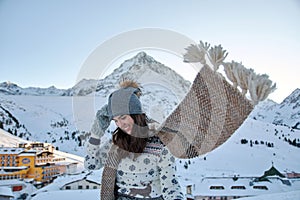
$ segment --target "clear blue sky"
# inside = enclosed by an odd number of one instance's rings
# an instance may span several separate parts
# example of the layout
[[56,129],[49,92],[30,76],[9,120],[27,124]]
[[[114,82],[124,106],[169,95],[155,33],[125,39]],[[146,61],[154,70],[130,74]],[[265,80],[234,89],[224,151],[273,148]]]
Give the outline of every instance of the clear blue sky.
[[120,1],[112,0],[108,1],[94,0],[0,0],[0,82],[9,81],[16,83],[22,87],[36,86],[41,87],[48,87],[53,85],[59,88],[68,88],[73,86],[82,65],[93,50],[107,40],[120,33],[137,29],[152,27],[172,30],[185,35],[195,41],[203,40],[215,45],[221,44],[229,53],[227,61],[233,60],[243,63],[245,67],[252,68],[258,73],[267,73],[273,81],[277,83],[277,90],[269,97],[275,101],[280,102],[295,89],[300,87],[300,0],[294,0],[185,0],[162,0],[124,0]]

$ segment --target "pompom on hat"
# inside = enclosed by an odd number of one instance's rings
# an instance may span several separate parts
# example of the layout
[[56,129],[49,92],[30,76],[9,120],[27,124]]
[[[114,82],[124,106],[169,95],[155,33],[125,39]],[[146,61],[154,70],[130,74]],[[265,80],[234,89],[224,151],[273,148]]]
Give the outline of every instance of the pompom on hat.
[[138,84],[135,82],[131,80],[125,80],[120,83],[120,89],[117,90],[110,94],[109,98],[108,99],[108,105],[107,109],[108,109],[109,120],[111,120],[116,116],[123,115],[138,114],[142,114],[144,113],[142,107],[142,105],[139,98],[141,95],[141,91]]

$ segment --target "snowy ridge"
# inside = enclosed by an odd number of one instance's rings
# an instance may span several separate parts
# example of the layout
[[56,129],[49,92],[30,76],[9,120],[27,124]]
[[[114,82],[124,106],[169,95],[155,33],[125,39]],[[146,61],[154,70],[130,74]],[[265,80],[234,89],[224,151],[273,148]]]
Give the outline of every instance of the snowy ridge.
[[9,82],[3,82],[1,83],[0,84],[0,94],[11,95],[33,95],[37,96],[41,95],[52,96],[63,96],[68,95],[67,90],[59,89],[53,86],[46,88],[33,87],[23,88],[20,87],[16,84]]
[[189,87],[190,83],[184,79],[173,70],[163,64],[158,62],[153,58],[144,52],[141,52],[132,58],[125,61],[116,69],[109,75],[102,80],[84,79],[80,81],[75,85],[71,88],[67,89],[58,89],[53,86],[46,88],[33,87],[23,88],[15,84],[10,82],[6,82],[0,83],[0,94],[9,95],[19,95],[42,96],[84,96],[92,94],[106,96],[113,91],[121,80],[126,79],[131,79],[136,81],[141,84],[149,84],[149,76],[151,79],[151,83],[154,80],[160,80],[159,84],[163,84],[164,86],[168,86],[173,92],[181,97],[186,93]]
[[300,90],[299,88],[295,90],[289,95],[289,96],[284,99],[282,103],[278,104],[270,100],[265,101],[260,103],[256,108],[251,114],[250,116],[253,118],[278,125],[288,126],[289,127],[295,129],[300,129]]

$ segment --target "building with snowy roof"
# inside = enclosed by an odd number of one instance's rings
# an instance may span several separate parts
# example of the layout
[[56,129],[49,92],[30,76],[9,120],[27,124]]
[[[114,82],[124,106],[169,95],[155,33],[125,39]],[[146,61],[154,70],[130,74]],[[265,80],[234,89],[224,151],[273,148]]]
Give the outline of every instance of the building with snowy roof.
[[231,177],[203,177],[196,183],[186,185],[186,193],[188,199],[203,200],[208,200],[212,199],[221,200],[228,200],[235,199],[243,197],[249,197],[254,196],[274,193],[287,192],[296,190],[300,190],[300,178],[288,178],[281,174],[273,165],[269,170],[265,171],[261,177],[239,177],[235,176]]
[[53,147],[45,146],[43,144],[39,143],[30,144],[24,143],[15,148],[13,147],[0,147],[0,180],[21,179],[33,179],[36,183],[43,184],[51,182],[52,180],[60,174],[76,171],[77,162],[66,162],[64,157],[55,157],[53,151]]

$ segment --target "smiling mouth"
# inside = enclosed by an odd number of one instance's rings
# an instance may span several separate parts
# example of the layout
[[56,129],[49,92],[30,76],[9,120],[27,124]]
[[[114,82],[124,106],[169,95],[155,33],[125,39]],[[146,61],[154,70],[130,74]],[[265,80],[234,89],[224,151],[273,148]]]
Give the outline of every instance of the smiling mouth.
[[130,133],[130,129],[131,130],[129,126],[125,127],[122,129],[128,133]]

